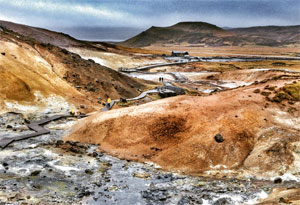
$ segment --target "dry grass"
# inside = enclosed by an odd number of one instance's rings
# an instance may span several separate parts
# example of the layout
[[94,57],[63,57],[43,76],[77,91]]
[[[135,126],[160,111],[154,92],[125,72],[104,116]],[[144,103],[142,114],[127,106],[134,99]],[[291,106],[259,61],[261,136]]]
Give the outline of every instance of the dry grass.
[[170,51],[175,50],[188,51],[191,55],[200,56],[233,56],[238,54],[243,55],[255,55],[278,56],[295,56],[298,52],[298,55],[300,51],[299,46],[293,47],[262,47],[264,46],[258,47],[259,46],[251,47],[237,47],[233,46],[223,47],[203,47],[195,45],[169,45],[157,46],[153,45],[153,46],[146,47],[143,49],[152,50],[156,50],[164,52],[172,52]]
[[263,61],[241,62],[198,62],[186,64],[179,66],[173,66],[163,67],[165,68],[167,72],[197,72],[206,70],[207,71],[229,71],[247,69],[263,69],[261,68],[270,69],[286,69],[292,71],[300,71],[300,61],[292,60],[286,61],[288,60],[267,60]]
[[116,45],[116,48],[120,50],[134,53],[145,54],[151,54],[156,55],[169,54],[172,52],[170,51],[166,52],[160,49],[150,49],[134,48],[126,47],[118,45]]
[[221,62],[223,63],[215,62],[203,62],[191,64],[196,68],[201,68],[206,70],[219,71],[231,70],[242,69],[254,69],[258,68],[279,69],[286,69],[296,71],[300,71],[300,61],[295,61],[271,60],[268,60],[264,61],[244,62]]

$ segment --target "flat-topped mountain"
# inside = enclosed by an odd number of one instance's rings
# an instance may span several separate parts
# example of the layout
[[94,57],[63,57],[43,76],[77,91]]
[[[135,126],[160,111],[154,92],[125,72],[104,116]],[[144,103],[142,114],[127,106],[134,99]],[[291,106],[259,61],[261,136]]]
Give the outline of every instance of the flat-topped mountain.
[[152,27],[136,36],[125,41],[120,44],[125,46],[140,47],[144,47],[149,46],[155,44],[173,44],[186,42],[190,44],[198,44],[204,42],[215,45],[219,43],[214,40],[220,38],[234,36],[231,33],[221,28],[211,24],[203,22],[181,22],[169,27]]
[[145,47],[153,45],[157,45],[180,44],[178,43],[202,46],[210,46],[214,47],[221,46],[247,46],[251,45],[268,46],[288,46],[298,44],[300,43],[300,26],[275,26],[255,27],[247,28],[225,29],[219,27],[215,25],[203,22],[181,22],[172,26],[166,27],[152,27],[136,36],[121,43],[121,45],[133,47]]

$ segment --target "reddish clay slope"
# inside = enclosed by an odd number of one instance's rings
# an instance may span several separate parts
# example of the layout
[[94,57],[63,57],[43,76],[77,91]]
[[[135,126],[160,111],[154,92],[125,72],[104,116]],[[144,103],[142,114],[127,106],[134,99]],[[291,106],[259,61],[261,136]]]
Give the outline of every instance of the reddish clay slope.
[[[76,126],[71,134],[64,139],[90,143],[99,144],[101,149],[112,154],[129,159],[136,159],[140,161],[152,161],[168,169],[193,173],[198,173],[217,165],[222,165],[228,168],[236,168],[242,165],[247,156],[250,154],[259,136],[266,128],[274,126],[284,127],[285,125],[279,123],[273,119],[273,112],[280,109],[276,103],[271,103],[268,108],[265,108],[266,103],[265,96],[253,93],[256,88],[262,89],[267,84],[261,84],[228,91],[205,97],[191,97],[183,96],[166,99],[146,104],[136,107],[114,110],[104,113],[99,113],[84,120]],[[224,138],[224,142],[218,143],[214,138],[219,132]],[[278,86],[283,85],[283,81],[272,82]]]

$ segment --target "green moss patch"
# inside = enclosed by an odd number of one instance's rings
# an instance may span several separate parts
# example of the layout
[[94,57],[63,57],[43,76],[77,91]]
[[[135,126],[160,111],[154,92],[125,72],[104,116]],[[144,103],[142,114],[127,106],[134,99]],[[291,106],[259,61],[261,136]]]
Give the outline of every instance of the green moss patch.
[[276,102],[280,102],[285,100],[300,101],[300,81],[299,81],[292,84],[285,85],[280,91],[276,93],[274,97],[273,96],[272,101]]

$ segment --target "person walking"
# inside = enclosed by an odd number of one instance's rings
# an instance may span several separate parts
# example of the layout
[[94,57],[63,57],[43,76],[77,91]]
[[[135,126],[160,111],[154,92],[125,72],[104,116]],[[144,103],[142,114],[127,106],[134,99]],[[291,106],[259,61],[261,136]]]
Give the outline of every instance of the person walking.
[[108,98],[107,101],[108,106],[110,106],[111,100],[112,99]]

